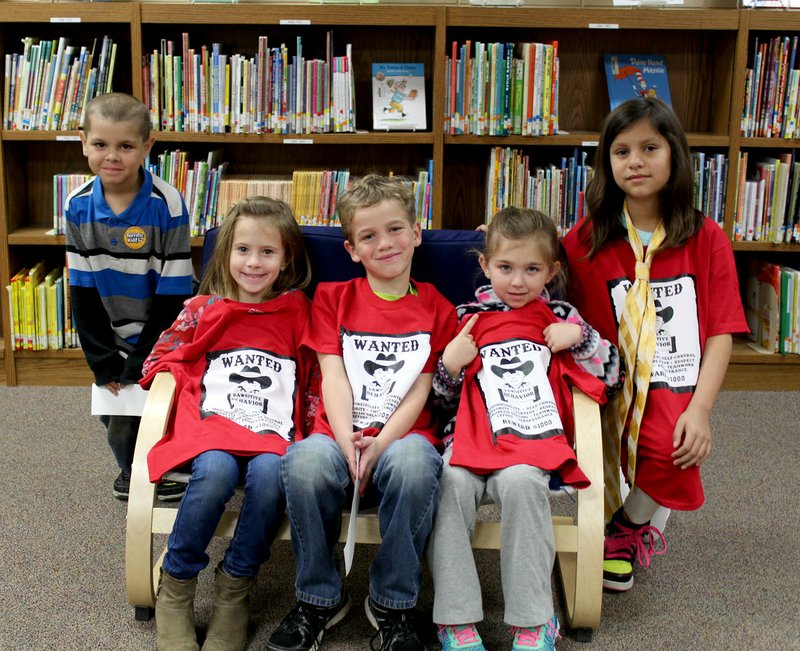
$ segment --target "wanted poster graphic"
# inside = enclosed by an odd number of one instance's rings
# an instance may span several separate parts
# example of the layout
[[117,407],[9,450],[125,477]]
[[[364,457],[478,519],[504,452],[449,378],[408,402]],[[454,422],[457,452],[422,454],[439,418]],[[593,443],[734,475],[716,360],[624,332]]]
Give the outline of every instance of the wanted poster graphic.
[[239,349],[227,351],[213,351],[207,355],[207,366],[202,382],[203,395],[200,403],[201,417],[206,418],[214,414],[222,416],[258,434],[276,433],[286,440],[292,440],[294,433],[293,411],[296,392],[296,361],[292,358],[265,351],[250,349]]
[[353,427],[358,430],[370,427],[381,429],[397,407],[421,372],[431,352],[430,333],[420,332],[392,335],[352,332],[342,329],[342,347],[344,364],[353,394]]
[[525,340],[512,340],[481,347],[480,352],[482,367],[476,375],[479,388],[484,399],[495,441],[498,435],[509,434],[528,439],[544,439],[564,432],[547,374],[552,354],[547,347]]
[[[667,388],[677,393],[694,390],[699,373],[701,355],[698,322],[696,289],[693,275],[683,275],[668,279],[650,280],[656,311],[656,347],[650,384],[651,388]],[[611,296],[618,325],[625,302],[625,297],[632,284],[626,278],[611,282]]]

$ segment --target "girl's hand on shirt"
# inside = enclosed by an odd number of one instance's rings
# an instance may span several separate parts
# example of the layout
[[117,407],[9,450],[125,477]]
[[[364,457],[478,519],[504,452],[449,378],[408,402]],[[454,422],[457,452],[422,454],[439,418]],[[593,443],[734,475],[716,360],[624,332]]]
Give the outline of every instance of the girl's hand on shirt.
[[110,391],[116,397],[123,386],[118,382],[110,382],[104,385],[106,389]]
[[479,314],[474,314],[466,323],[459,333],[455,337],[444,349],[442,357],[442,361],[446,371],[451,377],[456,378],[460,375],[461,369],[473,361],[478,354],[478,348],[470,332],[477,321]]
[[710,455],[712,446],[712,435],[709,420],[709,412],[702,408],[690,404],[677,420],[673,435],[673,463],[684,469],[702,464]]
[[364,436],[362,431],[353,433],[354,445],[361,453],[359,464],[359,494],[363,496],[370,480],[373,470],[384,450],[384,444],[379,436]]
[[567,349],[580,343],[583,336],[583,332],[581,327],[578,323],[559,322],[548,325],[543,331],[546,343],[551,351],[555,353]]

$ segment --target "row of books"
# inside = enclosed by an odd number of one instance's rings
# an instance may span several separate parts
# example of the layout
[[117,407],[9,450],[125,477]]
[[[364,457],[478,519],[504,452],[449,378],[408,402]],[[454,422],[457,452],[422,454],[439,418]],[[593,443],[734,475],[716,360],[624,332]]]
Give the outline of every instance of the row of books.
[[724,223],[725,201],[727,186],[728,158],[723,154],[707,154],[703,152],[691,152],[695,183],[694,206],[705,215],[721,225]]
[[222,53],[220,44],[202,45],[199,50],[189,46],[189,33],[183,33],[180,54],[173,41],[162,39],[159,49],[143,57],[142,68],[145,102],[150,112],[152,128],[162,130],[213,133],[268,133],[301,134],[355,131],[355,95],[352,71],[352,47],[347,43],[345,56],[333,56],[333,33],[328,31],[325,59],[305,59],[302,38],[298,35],[294,54],[290,55],[287,46],[270,47],[266,36],[259,36],[256,56]]
[[98,51],[96,38],[91,46],[73,46],[65,36],[55,40],[40,41],[33,37],[23,37],[23,53],[5,54],[3,117],[3,128],[23,130],[75,130],[83,124],[85,106],[94,97],[111,91],[117,45],[107,36],[102,36]]
[[734,241],[768,241],[777,243],[800,242],[800,202],[797,197],[800,190],[800,162],[794,160],[793,153],[784,153],[775,158],[769,157],[755,162],[750,169],[749,164],[750,152],[742,152],[739,157],[738,179],[734,228]]
[[797,59],[798,35],[792,36],[776,36],[765,42],[756,38],[752,49],[753,57],[751,65],[746,71],[745,98],[741,126],[741,134],[746,137],[787,138],[796,138],[800,136],[797,125],[800,108],[800,71],[797,67],[800,63]]
[[6,286],[10,311],[11,337],[15,350],[50,350],[80,347],[76,331],[72,324],[69,296],[67,267],[57,267],[48,271],[43,260],[30,267],[19,270],[10,280],[10,284]]
[[[189,215],[191,237],[203,236],[208,230],[221,224],[229,210],[239,201],[250,196],[266,196],[284,201],[292,208],[298,223],[305,225],[340,225],[335,205],[337,197],[350,186],[351,178],[348,169],[322,170],[295,170],[291,176],[242,177],[222,178],[228,163],[219,161],[221,150],[211,151],[205,160],[191,162],[186,152],[178,150],[161,153],[156,160],[145,162],[149,170],[175,187],[182,193]],[[80,174],[54,175],[53,188],[54,214],[54,234],[65,234],[64,202],[70,192],[94,177]],[[432,160],[429,160],[425,169],[421,170],[415,180],[410,181],[414,190],[417,220],[423,228],[432,228]]]
[[587,152],[576,149],[571,157],[562,157],[559,165],[552,164],[542,167],[532,167],[529,156],[516,149],[496,147],[491,150],[487,171],[485,220],[488,224],[496,212],[504,207],[515,206],[537,209],[549,215],[556,223],[560,235],[565,234],[585,213],[584,193],[592,175],[592,169],[587,163]]
[[453,135],[465,134],[482,135],[515,135],[538,136],[558,133],[558,87],[559,71],[558,42],[544,43],[473,43],[468,40],[462,46],[453,41],[451,53],[446,58],[446,87],[444,132]]
[[[338,226],[340,222],[336,209],[337,197],[351,186],[354,179],[347,168],[326,170],[295,170],[291,176],[235,177],[222,179],[220,186],[216,225],[221,224],[228,211],[238,202],[250,196],[265,196],[284,201],[291,206],[296,219],[301,225]],[[432,228],[432,161],[428,161],[426,168],[419,171],[417,179],[408,179],[414,193],[417,222],[424,228]]]
[[90,174],[82,174],[58,174],[53,176],[53,234],[58,235],[64,235],[66,231],[65,228],[65,213],[64,209],[66,200],[70,193],[88,181],[95,177]]
[[191,236],[200,236],[217,223],[217,208],[220,183],[228,162],[221,162],[222,150],[217,149],[210,151],[205,159],[192,162],[185,151],[167,151],[157,156],[155,160],[147,160],[146,165],[151,172],[169,183],[181,192],[188,210]]
[[748,273],[745,291],[745,312],[750,330],[750,338],[754,341],[757,348],[770,353],[800,354],[800,271],[787,266],[781,266],[752,258],[748,263]]

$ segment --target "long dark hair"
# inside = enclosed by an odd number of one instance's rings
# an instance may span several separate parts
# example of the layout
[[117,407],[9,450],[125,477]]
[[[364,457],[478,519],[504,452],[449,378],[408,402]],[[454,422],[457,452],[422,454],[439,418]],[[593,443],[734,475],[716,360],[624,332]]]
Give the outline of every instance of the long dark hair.
[[[586,199],[591,225],[590,248],[589,257],[594,256],[606,243],[626,237],[626,229],[621,218],[625,195],[614,180],[610,159],[611,145],[618,135],[644,119],[669,143],[671,158],[671,171],[668,183],[662,190],[659,197],[659,211],[666,233],[666,237],[663,248],[681,246],[702,227],[703,215],[693,207],[694,177],[687,139],[683,127],[673,110],[661,100],[654,98],[636,98],[624,102],[609,114],[605,120],[601,132],[593,178],[586,191]],[[588,220],[579,234],[585,239],[589,238]]]

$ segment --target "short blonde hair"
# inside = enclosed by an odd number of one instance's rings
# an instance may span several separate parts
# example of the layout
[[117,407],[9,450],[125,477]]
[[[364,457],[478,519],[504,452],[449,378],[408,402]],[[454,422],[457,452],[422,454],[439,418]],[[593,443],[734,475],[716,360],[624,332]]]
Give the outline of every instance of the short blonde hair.
[[87,106],[84,118],[83,131],[90,132],[92,118],[99,117],[115,122],[134,122],[143,140],[146,141],[150,138],[151,128],[149,112],[144,103],[129,94],[115,92],[100,95],[91,100]]
[[311,281],[311,267],[300,229],[289,206],[282,201],[260,196],[253,196],[238,202],[229,210],[220,228],[212,257],[207,270],[200,284],[199,294],[216,294],[235,300],[238,296],[238,287],[230,273],[230,256],[233,247],[236,223],[245,217],[263,219],[265,223],[273,226],[279,231],[286,258],[286,267],[278,276],[269,293],[263,300],[268,300],[289,289],[304,289]]
[[356,181],[351,188],[344,193],[337,202],[337,209],[345,238],[352,243],[351,234],[352,220],[357,210],[371,207],[383,201],[394,201],[403,211],[412,227],[416,222],[415,200],[411,182],[403,177],[387,177],[379,174],[371,173]]

